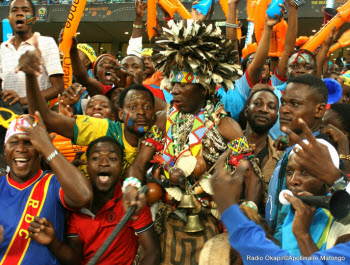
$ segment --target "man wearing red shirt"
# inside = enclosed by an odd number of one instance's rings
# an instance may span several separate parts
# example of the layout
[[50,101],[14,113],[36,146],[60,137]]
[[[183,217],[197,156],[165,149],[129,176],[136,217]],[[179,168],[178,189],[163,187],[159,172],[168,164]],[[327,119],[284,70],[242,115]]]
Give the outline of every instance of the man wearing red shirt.
[[[87,164],[87,169],[91,182],[93,190],[94,198],[89,208],[83,208],[72,214],[68,224],[68,240],[69,246],[64,244],[57,239],[52,226],[46,219],[36,218],[31,225],[33,229],[32,233],[36,234],[33,239],[47,246],[57,257],[62,264],[87,264],[102,244],[107,238],[124,215],[122,191],[119,180],[122,171],[123,155],[123,149],[116,140],[108,136],[104,136],[95,140],[90,143],[86,153],[88,161]],[[100,265],[109,265],[113,264],[128,265],[133,263],[138,246],[138,238],[140,241],[144,251],[141,264],[157,265],[160,261],[160,247],[158,239],[154,229],[149,207],[147,205],[141,212],[136,221],[129,221],[99,260]]]

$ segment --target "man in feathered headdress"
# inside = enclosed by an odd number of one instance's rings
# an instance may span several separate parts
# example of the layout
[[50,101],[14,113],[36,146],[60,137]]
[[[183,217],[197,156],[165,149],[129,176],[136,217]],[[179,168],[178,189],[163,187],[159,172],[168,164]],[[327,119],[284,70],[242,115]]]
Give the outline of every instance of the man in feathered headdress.
[[[235,63],[236,53],[231,42],[223,38],[219,28],[212,25],[206,26],[201,21],[185,20],[177,23],[169,22],[169,29],[165,28],[154,48],[152,59],[157,70],[161,71],[164,77],[161,86],[170,86],[173,97],[172,107],[158,115],[155,126],[149,131],[135,160],[126,173],[126,177],[133,176],[142,181],[146,169],[146,165],[152,158],[155,152],[159,154],[153,158],[163,167],[163,175],[160,183],[166,191],[165,202],[159,202],[156,223],[162,242],[162,258],[163,264],[172,264],[176,262],[183,264],[197,264],[200,251],[205,241],[219,233],[217,217],[219,218],[215,203],[211,201],[212,190],[210,185],[211,169],[222,152],[231,147],[233,164],[245,156],[249,146],[239,125],[231,118],[227,116],[221,104],[214,96],[217,86],[222,86],[226,89],[233,87],[233,83],[241,74],[239,68]],[[260,180],[258,177],[254,185],[259,185]],[[191,198],[185,203],[185,198]]]

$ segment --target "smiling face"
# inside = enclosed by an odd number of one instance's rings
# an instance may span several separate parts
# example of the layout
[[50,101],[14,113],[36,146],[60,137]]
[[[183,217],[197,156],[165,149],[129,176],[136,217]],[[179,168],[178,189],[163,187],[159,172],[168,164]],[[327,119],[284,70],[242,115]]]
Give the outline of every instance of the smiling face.
[[304,191],[309,192],[315,196],[319,196],[326,195],[327,191],[322,182],[317,178],[311,175],[305,170],[297,164],[295,160],[296,154],[294,154],[289,157],[288,163],[286,169],[286,184],[288,189],[292,192],[295,197],[298,193]]
[[290,78],[293,78],[297,76],[310,74],[311,75],[315,75],[316,73],[316,63],[315,61],[309,54],[301,52],[302,53],[295,53],[289,58],[287,67],[288,73]]
[[172,83],[172,89],[171,91],[173,96],[173,100],[174,106],[176,106],[178,110],[184,113],[190,113],[196,115],[204,105],[205,101],[205,96],[206,92],[204,88],[199,84],[185,83]]
[[24,35],[24,34],[29,32],[31,33],[32,24],[34,24],[35,20],[33,17],[33,11],[34,11],[30,3],[26,0],[14,0],[13,2],[12,0],[9,10],[9,21],[12,28],[15,33],[15,34]]
[[106,118],[111,119],[112,115],[112,112],[110,100],[106,97],[102,95],[94,95],[89,101],[86,108],[86,115],[97,118],[102,118],[100,119]]
[[298,118],[302,118],[311,129],[313,128],[318,121],[323,116],[324,112],[319,109],[321,104],[317,104],[315,100],[315,94],[313,90],[309,86],[305,84],[295,83],[292,82],[287,85],[281,99],[281,104],[279,112],[280,116],[280,127],[285,126],[293,131],[297,134],[299,134],[302,132],[301,125],[297,122]]
[[123,108],[119,108],[118,115],[119,113],[119,119],[123,121],[125,126],[127,130],[131,131],[137,134],[142,134],[146,132],[153,124],[155,120],[155,114],[154,109],[150,95],[145,91],[133,90],[129,90],[126,95],[124,99],[124,103]]
[[259,91],[253,95],[248,106],[247,112],[247,116],[248,122],[251,127],[253,131],[264,134],[270,130],[277,120],[278,114],[278,101],[276,97],[272,93],[265,91]]
[[15,134],[8,139],[5,145],[5,154],[7,163],[10,168],[10,177],[14,180],[19,183],[23,183],[27,181],[33,177],[37,174],[40,168],[40,157],[39,153],[32,145],[29,138],[28,134]]
[[103,56],[97,63],[96,68],[96,79],[105,85],[112,85],[113,83],[113,81],[111,79],[111,71],[117,67],[117,63],[115,59],[114,60],[111,56],[105,55],[107,56]]
[[93,187],[99,191],[104,192],[113,191],[117,183],[122,172],[123,158],[119,149],[117,145],[110,142],[99,142],[94,145],[91,150],[89,156],[87,163],[87,171],[92,182]]

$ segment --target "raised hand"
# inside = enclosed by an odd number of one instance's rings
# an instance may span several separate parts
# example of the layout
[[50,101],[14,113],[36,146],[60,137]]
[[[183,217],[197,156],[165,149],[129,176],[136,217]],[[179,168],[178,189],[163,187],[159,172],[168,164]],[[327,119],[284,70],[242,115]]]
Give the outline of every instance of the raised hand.
[[265,21],[267,22],[265,22],[267,26],[272,27],[279,23],[282,19],[284,15],[286,9],[285,4],[280,4],[281,10],[281,14],[282,14],[281,16],[277,15],[276,14],[276,18],[272,18],[267,15],[265,17]]
[[45,218],[35,217],[33,223],[32,221],[29,227],[28,226],[28,230],[30,233],[30,238],[41,244],[46,245],[50,245],[53,241],[55,237],[55,231],[52,223]]
[[79,100],[82,94],[85,92],[86,88],[87,87],[82,87],[82,85],[78,83],[74,83],[63,92],[61,98],[65,103],[66,104],[71,106],[77,103]]
[[73,118],[74,116],[73,112],[70,106],[71,105],[66,104],[66,103],[63,99],[62,101],[62,96],[60,95],[58,95],[58,113],[65,116],[70,117],[72,117]]
[[18,66],[14,69],[17,74],[19,71],[23,71],[25,74],[38,76],[43,73],[42,72],[41,65],[43,64],[40,49],[39,51],[38,40],[39,35],[38,33],[34,33],[33,40],[33,45],[35,49],[34,51],[27,51],[20,57]]
[[301,126],[303,132],[306,139],[308,140],[309,144],[307,145],[300,136],[299,136],[286,127],[282,127],[282,131],[286,133],[289,137],[290,141],[300,145],[302,149],[295,147],[293,149],[296,154],[295,161],[311,175],[316,177],[322,181],[329,186],[333,185],[334,181],[341,177],[341,173],[339,169],[337,169],[333,163],[329,153],[328,148],[324,145],[318,142],[310,129],[304,121],[299,117],[298,121]]
[[135,188],[131,186],[128,186],[126,189],[125,193],[123,195],[123,207],[125,212],[132,206],[137,206],[136,210],[134,214],[131,219],[133,220],[137,220],[138,216],[145,206],[147,202],[147,199],[145,194],[139,194],[138,196],[138,190]]
[[219,212],[222,214],[226,209],[232,205],[237,203],[240,197],[243,188],[244,176],[245,172],[249,169],[249,161],[240,161],[240,164],[233,176],[231,171],[226,170],[226,162],[231,152],[230,149],[222,154],[219,158],[215,167],[215,171],[211,179],[211,183],[214,194],[214,200],[218,207]]
[[53,146],[52,144],[52,140],[47,132],[41,117],[40,113],[37,111],[35,113],[36,120],[35,121],[30,118],[31,117],[26,117],[27,122],[32,125],[30,126],[32,127],[23,126],[19,126],[20,129],[28,133],[32,144],[38,151],[46,157],[50,154],[51,150],[49,150],[48,146]]
[[142,19],[144,17],[145,11],[147,7],[147,2],[144,2],[140,0],[136,0],[135,3],[135,14],[137,18],[141,18]]
[[321,132],[325,134],[337,144],[337,150],[339,154],[349,155],[349,143],[347,135],[346,135],[340,130],[336,127],[331,124],[329,124],[327,125],[321,129]]

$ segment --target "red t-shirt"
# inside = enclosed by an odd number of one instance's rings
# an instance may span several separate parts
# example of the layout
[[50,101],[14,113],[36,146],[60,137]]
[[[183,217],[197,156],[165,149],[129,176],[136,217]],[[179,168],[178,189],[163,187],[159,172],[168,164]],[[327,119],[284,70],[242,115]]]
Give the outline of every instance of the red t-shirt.
[[[122,193],[120,185],[116,187],[114,198],[105,204],[103,208],[94,216],[88,209],[84,209],[79,212],[72,213],[69,221],[68,222],[68,237],[78,237],[82,243],[84,256],[81,264],[87,264],[99,248],[107,238],[124,215],[124,210],[122,206]],[[153,224],[149,207],[147,205],[141,213],[136,221],[129,221],[119,234],[99,261],[99,265],[109,265],[113,264],[128,265],[133,263],[138,246],[138,239],[136,233],[141,233],[149,229]]]

